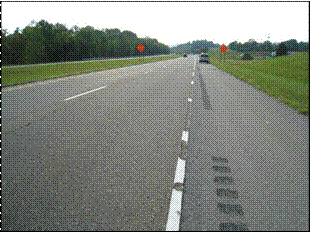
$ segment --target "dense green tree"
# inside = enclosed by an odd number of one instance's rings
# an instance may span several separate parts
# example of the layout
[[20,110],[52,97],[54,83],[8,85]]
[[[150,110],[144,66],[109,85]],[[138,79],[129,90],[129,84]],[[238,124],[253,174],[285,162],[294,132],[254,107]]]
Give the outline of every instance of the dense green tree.
[[242,55],[241,59],[244,60],[253,60],[254,58],[248,53],[246,53]]
[[28,26],[24,28],[22,33],[24,37],[25,41],[25,46],[23,52],[23,63],[26,64],[32,64],[40,62],[44,60],[45,54],[45,49],[44,42],[45,44],[44,37],[42,31],[38,27],[34,27]]
[[298,47],[298,51],[305,51],[309,52],[309,43],[307,42],[301,42],[303,41],[299,42]]
[[296,39],[293,39],[289,40],[284,42],[284,43],[288,49],[288,51],[298,51],[298,43]]
[[277,50],[276,51],[276,56],[282,56],[287,55],[288,51],[288,47],[286,46],[284,42],[281,42],[278,46]]
[[[127,30],[121,32],[118,28],[106,29],[96,29],[90,26],[83,27],[73,26],[70,30],[62,23],[51,24],[44,20],[37,22],[33,21],[21,31],[17,28],[13,34],[8,34],[7,30],[2,30],[3,62],[4,65],[23,64],[80,60],[92,58],[123,57],[145,55],[170,54],[170,49],[168,46],[158,42],[156,39],[148,38],[138,38],[135,33]],[[137,49],[139,42],[145,46],[145,49],[141,54]]]
[[207,53],[208,51],[208,47],[203,47],[205,48],[200,49],[200,53]]
[[201,52],[201,49],[206,49],[204,48],[210,49],[215,48],[219,48],[220,46],[219,44],[215,44],[211,41],[203,40],[196,40],[194,41],[182,44],[180,44],[176,46],[171,48],[171,52],[180,54],[185,53],[192,53],[197,54]]
[[236,52],[237,49],[238,41],[234,41],[230,43],[229,42],[228,48],[231,50],[235,50]]

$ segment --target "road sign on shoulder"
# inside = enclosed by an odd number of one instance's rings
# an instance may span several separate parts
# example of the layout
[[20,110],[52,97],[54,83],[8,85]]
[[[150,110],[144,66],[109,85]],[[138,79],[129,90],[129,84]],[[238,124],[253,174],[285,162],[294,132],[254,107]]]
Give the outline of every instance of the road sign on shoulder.
[[224,43],[220,48],[221,52],[223,53],[227,51],[228,49],[226,45],[225,47]]
[[137,49],[141,52],[146,48],[141,44],[140,43],[137,47]]

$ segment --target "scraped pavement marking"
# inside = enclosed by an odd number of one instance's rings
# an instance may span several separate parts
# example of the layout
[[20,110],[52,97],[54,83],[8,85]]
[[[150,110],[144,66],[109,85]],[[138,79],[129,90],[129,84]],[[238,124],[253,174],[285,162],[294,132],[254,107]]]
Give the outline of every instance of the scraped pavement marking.
[[[166,228],[166,231],[177,231],[179,230],[181,214],[182,201],[183,189],[185,173],[185,167],[186,161],[179,158],[178,159],[178,160],[175,177],[174,182],[174,188],[172,191],[172,195],[171,199],[170,206]],[[187,144],[188,138],[188,133],[187,131],[183,131],[182,138],[182,140],[186,142]]]
[[105,86],[99,88],[83,93],[78,95],[65,99],[65,101],[70,100],[77,97],[90,93],[98,90],[107,87]]
[[[186,160],[186,150],[188,143],[188,141],[189,131],[187,130],[182,133],[181,157],[182,158],[178,157],[178,161],[175,176],[171,199],[170,206],[167,223],[166,226],[166,231],[179,231],[180,227],[181,212],[182,206],[182,199],[184,183],[185,176],[185,172]],[[186,128],[189,129],[189,120],[187,120],[187,124]],[[188,102],[191,103],[193,99],[189,98],[188,97]],[[190,104],[189,106],[189,112],[190,110]],[[193,81],[190,83],[193,84]]]

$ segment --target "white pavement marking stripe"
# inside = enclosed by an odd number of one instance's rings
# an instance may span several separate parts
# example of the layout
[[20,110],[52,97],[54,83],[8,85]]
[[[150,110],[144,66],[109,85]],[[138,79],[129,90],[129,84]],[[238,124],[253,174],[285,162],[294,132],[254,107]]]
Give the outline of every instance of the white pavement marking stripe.
[[77,97],[90,93],[96,91],[105,87],[107,86],[104,86],[99,88],[83,93],[78,95],[65,99],[65,101],[70,100]]
[[192,102],[192,99],[190,98],[187,99],[189,100],[187,101]]
[[194,84],[194,81],[192,81],[191,84]]
[[166,231],[177,231],[179,230],[181,214],[182,193],[182,191],[178,191],[174,189],[173,188],[172,195],[170,205],[170,211],[169,209],[168,219],[166,227]]
[[188,140],[188,132],[187,131],[183,131],[182,136],[182,140],[187,142]]
[[179,158],[178,157],[178,161],[176,171],[174,182],[175,183],[184,183],[185,169],[185,167],[186,161]]

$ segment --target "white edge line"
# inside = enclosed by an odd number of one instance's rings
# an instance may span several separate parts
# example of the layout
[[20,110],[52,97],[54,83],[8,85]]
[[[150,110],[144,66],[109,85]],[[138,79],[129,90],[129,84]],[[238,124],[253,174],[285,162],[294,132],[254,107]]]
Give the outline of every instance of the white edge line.
[[183,131],[182,136],[182,140],[188,142],[188,131]]
[[172,195],[171,199],[170,206],[167,223],[166,226],[166,231],[177,231],[179,230],[181,214],[182,195],[182,191],[178,191],[174,189],[172,191]]
[[83,93],[78,95],[65,99],[65,101],[70,100],[77,97],[87,94],[91,92],[93,92],[103,88],[107,86],[104,86],[99,88]]
[[185,171],[185,167],[186,161],[179,158],[178,157],[178,161],[176,171],[174,182],[175,183],[184,183]]

